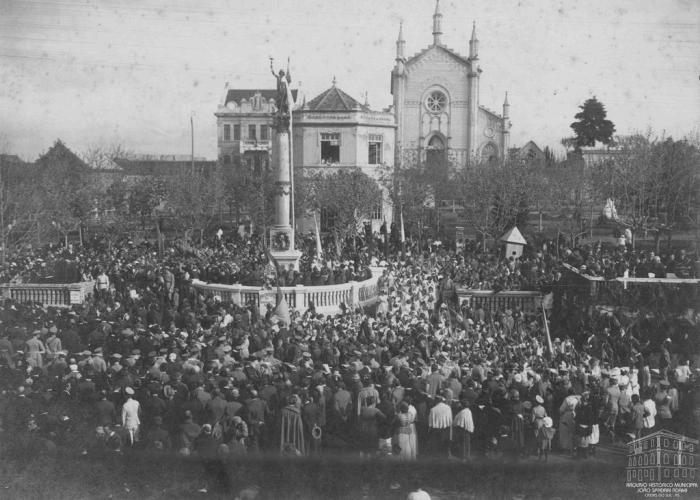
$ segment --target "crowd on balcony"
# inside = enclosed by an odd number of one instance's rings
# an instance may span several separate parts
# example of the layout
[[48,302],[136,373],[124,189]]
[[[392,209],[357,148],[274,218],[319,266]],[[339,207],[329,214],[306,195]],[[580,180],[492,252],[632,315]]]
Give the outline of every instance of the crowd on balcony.
[[[266,452],[300,456],[334,451],[408,460],[424,457],[491,458],[503,457],[547,459],[550,451],[588,459],[600,441],[626,440],[664,428],[697,437],[700,411],[700,368],[697,323],[672,332],[661,342],[645,340],[615,321],[581,324],[580,331],[563,332],[549,343],[541,315],[514,308],[494,312],[480,307],[458,306],[454,279],[464,270],[479,265],[445,251],[392,258],[379,282],[380,298],[376,311],[345,309],[341,315],[322,316],[313,307],[283,315],[273,308],[262,315],[254,306],[240,307],[200,293],[191,285],[197,254],[177,262],[179,274],[161,270],[156,252],[133,261],[122,248],[114,253],[121,273],[98,283],[98,293],[87,303],[64,310],[7,301],[0,308],[0,409],[2,442],[9,452],[52,453],[58,449],[91,456],[140,452],[181,454],[212,458]],[[546,257],[532,256],[528,260],[536,275],[551,272]],[[484,257],[489,267],[498,261]]]

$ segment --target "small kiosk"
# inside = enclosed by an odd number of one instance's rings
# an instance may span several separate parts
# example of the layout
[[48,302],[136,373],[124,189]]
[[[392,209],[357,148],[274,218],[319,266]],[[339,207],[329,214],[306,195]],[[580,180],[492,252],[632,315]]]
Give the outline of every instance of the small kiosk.
[[508,260],[511,256],[515,259],[520,258],[523,252],[524,247],[527,243],[521,233],[515,225],[514,227],[507,231],[499,240],[506,242],[505,257]]

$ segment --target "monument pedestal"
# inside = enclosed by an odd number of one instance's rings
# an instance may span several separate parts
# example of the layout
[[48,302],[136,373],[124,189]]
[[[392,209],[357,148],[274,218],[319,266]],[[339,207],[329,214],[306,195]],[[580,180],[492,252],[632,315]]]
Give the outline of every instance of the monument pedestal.
[[284,270],[289,269],[290,263],[295,270],[299,271],[299,261],[303,252],[294,249],[294,235],[291,226],[273,226],[270,230],[270,254]]

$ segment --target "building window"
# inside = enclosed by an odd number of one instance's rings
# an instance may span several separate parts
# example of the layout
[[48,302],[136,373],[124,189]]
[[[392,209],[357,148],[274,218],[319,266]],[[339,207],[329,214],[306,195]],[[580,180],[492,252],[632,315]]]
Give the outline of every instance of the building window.
[[382,153],[383,139],[382,135],[378,134],[369,134],[368,159],[368,164],[373,165],[382,164]]
[[633,469],[631,472],[632,478],[636,478],[636,469]]
[[655,455],[651,454],[653,455],[650,455],[650,463],[651,465],[655,465]]
[[269,125],[260,125],[260,140],[266,141],[270,139],[269,129]]
[[240,124],[235,124],[233,128],[233,140],[240,140],[241,138],[241,128]]
[[[498,158],[498,153],[495,146],[491,142],[483,147],[481,156],[483,163],[494,163]],[[645,444],[645,450],[647,447],[645,442]]]
[[231,127],[229,124],[225,124],[223,129],[224,141],[230,141],[231,139]]
[[224,155],[223,158],[223,164],[228,166],[229,165],[231,164],[231,156],[229,155]]
[[374,220],[383,220],[383,205],[381,199],[373,208],[371,218]]
[[668,478],[670,477],[670,473],[668,468],[667,468],[665,469],[664,470],[664,478]]
[[324,232],[328,232],[332,230],[335,226],[337,217],[337,212],[332,209],[321,208],[321,218],[320,229]]
[[669,455],[666,453],[664,453],[663,458],[663,462],[665,465],[669,464]]
[[262,157],[259,155],[255,155],[254,160],[254,168],[253,172],[255,177],[261,177],[262,175]]
[[679,469],[677,468],[675,469],[674,470],[674,474],[673,474],[675,478],[678,478],[679,476]]
[[256,125],[252,124],[254,125],[249,125],[248,130],[248,139],[251,140],[255,140],[257,139],[256,132]]
[[682,472],[682,477],[685,477],[683,478],[687,477],[687,469],[683,469]]
[[432,91],[426,98],[425,104],[428,110],[432,113],[438,113],[444,110],[446,106],[447,102],[447,98],[445,94],[440,91]]
[[340,133],[321,133],[321,163],[340,163]]

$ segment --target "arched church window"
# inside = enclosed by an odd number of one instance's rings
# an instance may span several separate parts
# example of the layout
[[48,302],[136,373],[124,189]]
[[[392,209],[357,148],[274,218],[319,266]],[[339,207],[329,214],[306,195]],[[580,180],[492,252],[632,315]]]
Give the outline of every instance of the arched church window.
[[494,144],[490,143],[482,148],[481,156],[481,160],[486,163],[491,163],[495,162],[498,158],[498,152]]
[[430,93],[426,98],[425,104],[427,109],[432,113],[437,113],[441,112],[446,108],[447,102],[447,97],[442,91],[437,90]]

